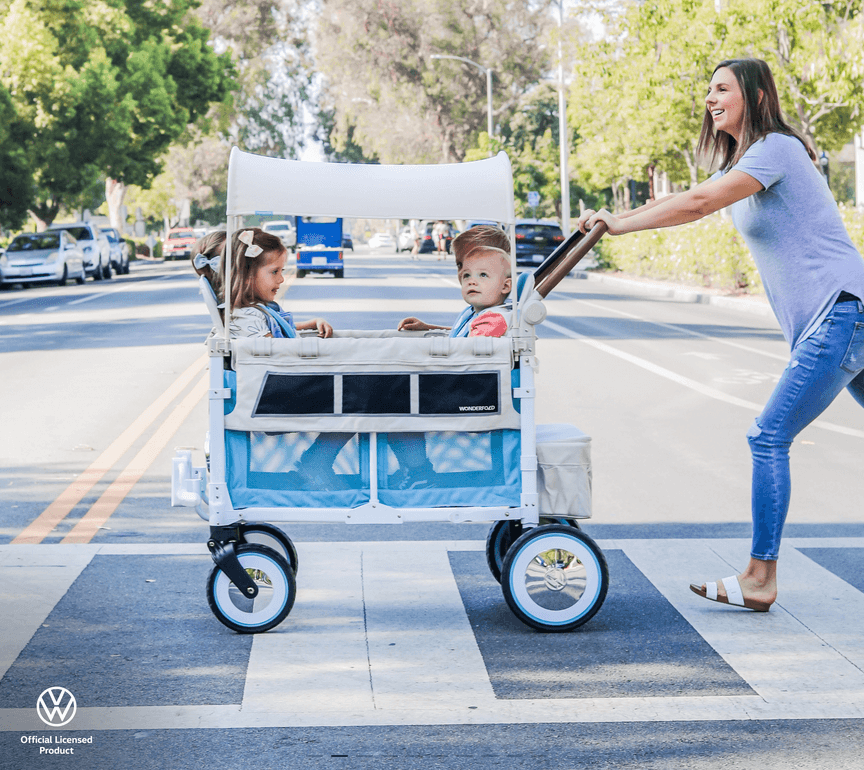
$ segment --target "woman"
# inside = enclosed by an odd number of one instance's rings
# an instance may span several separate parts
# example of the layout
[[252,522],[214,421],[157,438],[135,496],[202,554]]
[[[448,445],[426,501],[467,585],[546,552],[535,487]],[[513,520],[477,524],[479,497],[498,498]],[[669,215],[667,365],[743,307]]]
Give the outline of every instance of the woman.
[[711,600],[766,612],[777,598],[776,563],[790,496],[789,449],[796,435],[818,417],[844,388],[864,407],[864,261],[850,240],[826,183],[816,168],[816,156],[799,134],[784,121],[771,71],[765,62],[755,59],[724,60],[715,68],[708,91],[698,150],[721,169],[708,180],[688,191],[659,199],[615,217],[606,210],[584,212],[578,223],[582,233],[603,220],[610,235],[685,224],[731,205],[733,221],[753,255],[770,302],[791,350],[791,360],[763,411],[747,433],[753,459],[752,498],[753,534],[750,563],[741,575],[689,587],[697,594]]

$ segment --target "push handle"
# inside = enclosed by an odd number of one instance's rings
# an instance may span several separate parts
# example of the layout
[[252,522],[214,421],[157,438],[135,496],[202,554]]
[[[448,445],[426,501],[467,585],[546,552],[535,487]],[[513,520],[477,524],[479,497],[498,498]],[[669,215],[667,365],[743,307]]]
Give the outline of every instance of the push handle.
[[585,235],[578,230],[571,234],[534,272],[534,282],[536,290],[544,299],[555,287],[594,246],[607,231],[606,223],[600,221]]

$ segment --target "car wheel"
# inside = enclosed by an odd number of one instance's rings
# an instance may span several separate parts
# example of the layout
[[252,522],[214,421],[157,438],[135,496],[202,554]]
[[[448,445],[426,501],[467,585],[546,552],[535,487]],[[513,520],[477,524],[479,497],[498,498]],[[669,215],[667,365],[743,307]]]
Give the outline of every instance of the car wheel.
[[297,269],[296,274],[296,278],[300,279],[305,277],[307,270]]
[[334,270],[334,277],[338,279],[343,279],[344,277],[344,269]]
[[112,279],[114,274],[111,262],[110,261],[103,267],[103,278],[107,280]]
[[103,280],[103,271],[101,263],[99,263],[93,273],[93,281],[99,281]]
[[85,283],[86,279],[86,272],[82,271],[81,275],[76,277],[75,281],[77,285],[81,285]]
[[57,280],[57,286],[62,287],[66,285],[68,278],[68,266],[64,264],[62,276]]

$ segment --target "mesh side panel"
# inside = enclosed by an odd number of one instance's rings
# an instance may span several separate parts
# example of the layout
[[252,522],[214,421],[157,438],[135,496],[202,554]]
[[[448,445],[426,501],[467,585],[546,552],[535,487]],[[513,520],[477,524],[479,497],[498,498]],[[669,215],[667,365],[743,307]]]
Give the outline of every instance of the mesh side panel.
[[[314,460],[316,455],[324,456],[335,451],[340,442],[337,438],[334,442],[330,437],[342,435],[307,432],[277,433],[249,432],[249,471],[255,473],[285,473],[295,468],[306,451],[312,449],[303,461]],[[356,475],[360,473],[360,461],[359,442],[355,434],[338,452],[332,466],[336,474]]]

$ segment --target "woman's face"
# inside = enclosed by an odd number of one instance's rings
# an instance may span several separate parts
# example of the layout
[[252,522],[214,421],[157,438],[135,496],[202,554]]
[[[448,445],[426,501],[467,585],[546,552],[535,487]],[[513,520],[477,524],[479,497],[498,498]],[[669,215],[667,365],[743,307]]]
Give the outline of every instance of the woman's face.
[[726,132],[738,141],[743,127],[744,111],[744,96],[733,72],[728,68],[722,67],[715,72],[710,82],[706,102],[706,106],[712,117],[715,129]]
[[288,252],[284,251],[278,252],[267,252],[263,255],[264,259],[256,271],[254,279],[254,291],[257,299],[264,302],[275,301],[277,293],[284,280],[283,272]]

